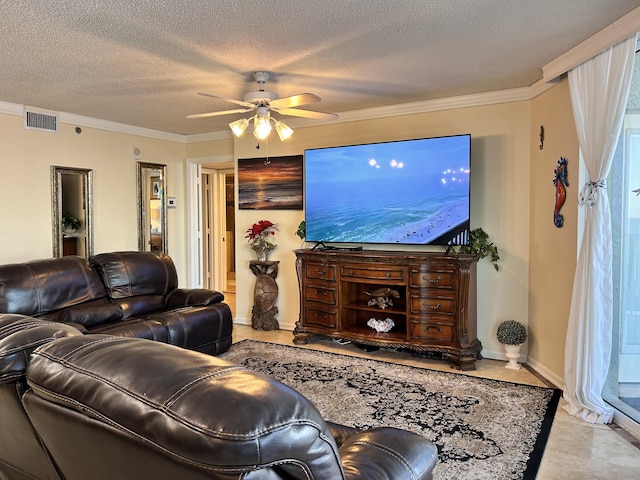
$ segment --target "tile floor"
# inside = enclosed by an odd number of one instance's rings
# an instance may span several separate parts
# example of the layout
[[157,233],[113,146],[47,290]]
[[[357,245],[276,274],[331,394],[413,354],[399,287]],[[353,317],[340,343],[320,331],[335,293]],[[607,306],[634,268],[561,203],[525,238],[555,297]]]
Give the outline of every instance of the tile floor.
[[[586,423],[571,416],[562,408],[565,403],[562,399],[556,415],[538,474],[537,480],[623,480],[640,479],[640,442],[616,426],[594,425]],[[350,345],[340,345],[327,339],[313,336],[310,342],[305,348],[348,354],[419,367],[455,372],[446,362],[414,357],[410,354],[384,350],[368,353]],[[504,369],[505,362],[484,359],[477,362],[477,371],[462,373],[480,377],[540,386],[546,385],[545,380],[527,367],[517,370]],[[284,330],[274,331],[257,331],[246,325],[234,325],[234,342],[246,339],[253,339],[288,345],[292,345],[293,336],[291,331]]]

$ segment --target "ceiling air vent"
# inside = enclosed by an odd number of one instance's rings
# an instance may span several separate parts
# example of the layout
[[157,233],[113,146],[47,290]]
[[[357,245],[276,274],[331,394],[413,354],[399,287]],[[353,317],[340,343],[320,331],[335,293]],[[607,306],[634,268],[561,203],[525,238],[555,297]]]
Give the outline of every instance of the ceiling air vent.
[[58,132],[58,116],[54,114],[25,109],[24,112],[24,122],[25,128],[30,129],[52,132]]

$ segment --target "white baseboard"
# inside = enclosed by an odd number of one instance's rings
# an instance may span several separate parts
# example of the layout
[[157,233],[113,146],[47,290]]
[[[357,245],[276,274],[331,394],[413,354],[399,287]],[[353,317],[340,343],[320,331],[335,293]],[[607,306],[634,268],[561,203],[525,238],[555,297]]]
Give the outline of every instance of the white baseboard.
[[[495,360],[508,361],[504,351],[492,351],[483,349],[481,353],[483,358]],[[520,363],[526,362],[527,356],[521,353],[517,361]]]
[[555,385],[558,389],[564,390],[564,379],[553,372],[546,367],[535,360],[531,358],[527,358],[527,364],[546,379]]
[[[233,322],[234,324],[251,326],[251,320],[250,318],[238,317],[234,317]],[[287,323],[279,323],[280,330],[284,330],[291,331],[295,328],[295,324]]]

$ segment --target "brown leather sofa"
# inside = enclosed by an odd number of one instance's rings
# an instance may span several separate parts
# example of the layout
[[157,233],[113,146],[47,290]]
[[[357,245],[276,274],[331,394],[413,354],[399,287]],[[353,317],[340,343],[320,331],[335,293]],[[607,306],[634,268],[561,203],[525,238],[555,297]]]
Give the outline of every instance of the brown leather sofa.
[[88,260],[77,256],[38,260],[0,266],[0,313],[16,313],[75,326],[84,333],[102,333],[112,335],[150,339],[214,355],[225,352],[232,345],[232,313],[220,292],[202,289],[180,289],[174,263],[168,255],[156,252],[115,252],[95,255]]
[[[215,357],[157,342],[103,335],[78,335],[76,330],[65,325],[14,315],[0,315],[0,409],[21,418],[0,429],[0,478],[15,480],[113,480],[205,479],[284,480],[416,480],[429,479],[437,458],[436,446],[418,434],[392,428],[378,428],[364,431],[325,422],[308,399],[281,383]],[[8,448],[12,435],[16,440],[15,448]]]
[[31,352],[38,347],[55,339],[67,336],[84,336],[77,328],[59,323],[55,323],[16,314],[0,314],[0,463],[0,480],[58,480],[62,478],[32,425],[21,403],[22,396],[27,389],[25,374]]

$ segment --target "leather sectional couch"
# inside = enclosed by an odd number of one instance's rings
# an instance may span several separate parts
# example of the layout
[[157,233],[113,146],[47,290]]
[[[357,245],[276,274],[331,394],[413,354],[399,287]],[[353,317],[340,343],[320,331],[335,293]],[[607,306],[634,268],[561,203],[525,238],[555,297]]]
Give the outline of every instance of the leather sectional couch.
[[307,399],[281,383],[215,357],[157,342],[98,334],[83,334],[70,325],[11,314],[0,315],[0,407],[4,421],[0,433],[0,478],[14,480],[113,480],[207,479],[282,480],[416,480],[429,479],[437,458],[435,446],[420,435],[392,428],[380,428],[364,431],[325,422]]
[[119,336],[149,339],[215,355],[225,352],[232,345],[232,313],[220,292],[202,289],[179,289],[175,265],[167,254],[152,252],[116,252],[98,254],[88,259],[76,256],[46,259],[0,266],[0,313],[16,313],[75,326],[84,333],[100,333]]

